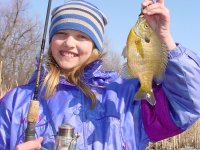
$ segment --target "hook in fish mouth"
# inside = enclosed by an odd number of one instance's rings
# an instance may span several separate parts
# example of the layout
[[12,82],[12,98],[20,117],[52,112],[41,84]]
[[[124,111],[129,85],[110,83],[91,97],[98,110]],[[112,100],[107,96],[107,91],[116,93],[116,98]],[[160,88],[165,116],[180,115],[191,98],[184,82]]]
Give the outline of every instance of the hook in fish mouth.
[[143,12],[143,8],[141,8],[141,11],[139,15],[137,16],[142,17],[144,16]]

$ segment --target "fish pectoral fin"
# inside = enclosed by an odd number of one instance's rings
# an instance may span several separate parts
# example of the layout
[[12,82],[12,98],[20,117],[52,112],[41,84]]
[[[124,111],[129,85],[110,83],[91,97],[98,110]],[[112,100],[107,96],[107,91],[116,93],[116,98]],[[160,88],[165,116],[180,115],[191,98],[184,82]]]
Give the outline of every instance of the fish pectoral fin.
[[135,41],[136,48],[138,53],[139,53],[142,58],[144,58],[144,51],[140,37],[139,39],[138,37]]
[[131,71],[128,67],[127,61],[125,64],[124,62],[122,69],[121,76],[126,79],[130,79],[134,77],[133,76],[131,72],[129,71]]
[[144,99],[147,100],[153,107],[156,103],[156,102],[153,91],[152,90],[150,91],[146,91],[141,88],[136,92],[136,93],[134,97],[134,100],[140,100]]
[[159,85],[163,82],[164,78],[164,75],[161,74],[159,75],[154,78],[155,83],[157,84],[155,85]]
[[127,67],[127,72],[134,78],[136,78],[137,77],[135,73],[133,71],[129,65]]

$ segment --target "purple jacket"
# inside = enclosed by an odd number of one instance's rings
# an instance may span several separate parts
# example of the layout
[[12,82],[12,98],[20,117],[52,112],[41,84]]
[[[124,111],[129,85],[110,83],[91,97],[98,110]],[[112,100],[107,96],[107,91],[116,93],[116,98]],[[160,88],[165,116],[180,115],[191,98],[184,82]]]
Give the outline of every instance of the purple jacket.
[[[77,150],[119,150],[123,149],[136,150],[141,150],[145,149],[149,141],[156,141],[164,139],[182,132],[192,125],[200,117],[200,95],[198,91],[200,88],[200,80],[197,78],[200,77],[200,60],[195,54],[179,45],[169,53],[169,60],[164,81],[161,85],[153,87],[156,99],[156,106],[151,106],[145,101],[134,101],[133,97],[139,86],[139,81],[136,79],[123,79],[113,72],[109,72],[100,70],[101,61],[97,61],[89,65],[85,71],[83,81],[96,93],[97,99],[97,105],[94,110],[89,109],[90,101],[84,95],[80,89],[73,85],[68,83],[65,79],[61,77],[56,94],[47,100],[43,100],[43,94],[39,94],[40,107],[38,121],[36,125],[36,137],[43,136],[44,140],[42,144],[46,149],[52,150],[55,142],[55,136],[60,125],[64,123],[69,123],[75,127],[75,132],[79,132],[80,136],[77,142]],[[27,126],[27,116],[30,100],[32,100],[35,81],[35,74],[28,84],[17,87],[8,92],[0,101],[0,150],[13,150],[17,144],[24,142],[24,133]]]

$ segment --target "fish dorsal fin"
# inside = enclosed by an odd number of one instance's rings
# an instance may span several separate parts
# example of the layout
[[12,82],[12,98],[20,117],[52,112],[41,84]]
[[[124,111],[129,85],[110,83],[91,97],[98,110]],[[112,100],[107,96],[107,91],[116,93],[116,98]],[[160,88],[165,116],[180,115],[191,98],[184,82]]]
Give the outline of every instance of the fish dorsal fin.
[[125,45],[124,47],[121,55],[125,58],[127,58],[127,46]]

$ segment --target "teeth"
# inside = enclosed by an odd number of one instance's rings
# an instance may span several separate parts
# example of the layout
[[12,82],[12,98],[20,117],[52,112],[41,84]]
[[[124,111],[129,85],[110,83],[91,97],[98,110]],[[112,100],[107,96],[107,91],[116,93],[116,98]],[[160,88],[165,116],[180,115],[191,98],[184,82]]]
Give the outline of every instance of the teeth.
[[62,55],[69,57],[75,57],[76,55],[72,53],[66,52],[62,52],[61,51]]

